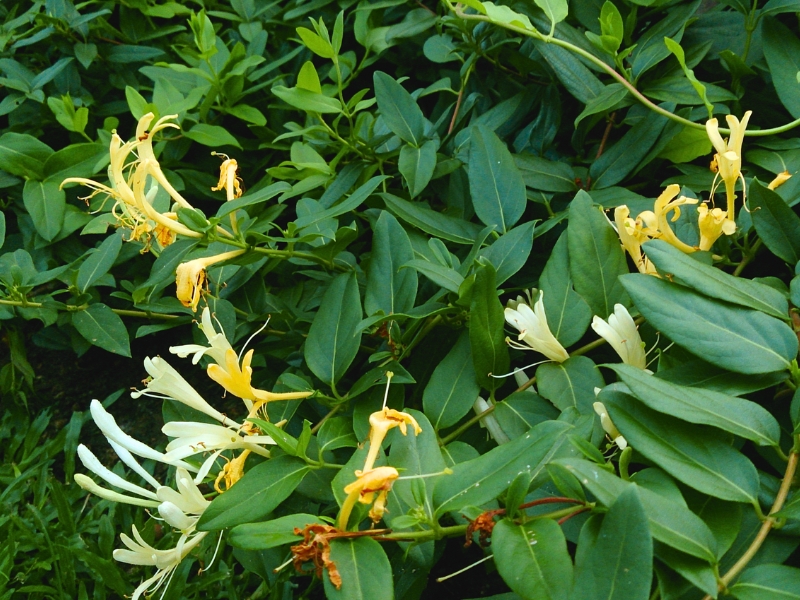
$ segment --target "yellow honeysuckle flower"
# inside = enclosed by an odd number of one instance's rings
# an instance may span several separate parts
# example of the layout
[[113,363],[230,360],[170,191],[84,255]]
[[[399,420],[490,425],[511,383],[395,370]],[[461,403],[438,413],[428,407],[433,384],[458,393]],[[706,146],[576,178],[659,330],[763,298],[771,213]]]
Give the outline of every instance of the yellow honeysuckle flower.
[[777,175],[767,186],[769,190],[774,190],[782,185],[793,176],[786,170]]
[[591,324],[592,329],[612,346],[624,363],[646,370],[647,362],[644,346],[635,323],[626,308],[620,304],[615,304],[613,313],[609,316],[607,321],[595,315]]
[[[731,131],[730,137],[724,141],[719,132],[718,121],[715,117],[706,122],[707,133],[717,153],[714,158],[718,169],[718,175],[725,184],[727,200],[727,219],[734,222],[735,198],[735,187],[738,180],[742,181],[743,191],[745,187],[744,177],[741,172],[742,156],[742,145],[746,128],[752,111],[747,111],[740,122],[734,115],[726,115],[726,120]],[[711,193],[712,197],[716,186],[714,185]]]
[[377,411],[371,414],[369,421],[371,426],[369,438],[370,449],[362,471],[356,471],[357,476],[367,473],[372,470],[383,441],[389,430],[395,427],[399,427],[402,434],[407,436],[407,425],[411,425],[414,429],[415,435],[419,435],[423,431],[416,420],[410,414],[385,407],[381,411]]
[[[230,489],[244,474],[244,464],[251,451],[250,449],[245,449],[238,457],[232,460],[228,461],[220,471],[214,483],[214,487],[217,492],[222,493]],[[224,490],[219,484],[224,483]]]
[[735,223],[727,218],[727,213],[718,208],[709,210],[708,206],[703,203],[698,206],[698,223],[700,231],[700,239],[698,248],[703,251],[709,251],[718,238],[723,234],[730,235],[734,233],[736,229]]
[[214,152],[211,154],[225,157],[220,167],[220,177],[216,186],[211,188],[212,191],[219,191],[225,189],[228,201],[241,197],[243,192],[241,185],[242,180],[238,175],[238,164],[236,160],[228,157],[227,155]]
[[[699,200],[683,196],[675,198],[680,192],[680,185],[672,184],[667,187],[655,201],[654,210],[641,212],[637,220],[641,219],[645,226],[643,230],[651,239],[662,239],[685,253],[693,253],[698,249],[681,241],[675,234],[670,225],[670,221],[675,222],[680,216],[680,206],[687,204],[697,204]],[[674,216],[669,220],[669,214],[674,211]]]
[[628,445],[627,441],[621,434],[609,417],[606,408],[602,402],[594,402],[593,407],[596,413],[600,416],[602,428],[609,436],[614,443],[623,451]]
[[178,265],[176,272],[176,284],[177,288],[176,295],[179,301],[186,307],[190,307],[196,312],[202,292],[202,287],[206,279],[206,268],[214,264],[234,258],[245,253],[244,248],[212,256],[195,259]]
[[385,466],[373,469],[363,473],[353,482],[345,487],[344,491],[348,495],[343,503],[338,520],[338,526],[339,530],[345,530],[351,513],[356,501],[365,504],[375,503],[369,514],[373,522],[378,522],[384,514],[386,499],[394,481],[399,477],[398,471],[392,467]]
[[562,362],[568,359],[569,355],[562,345],[552,333],[547,322],[543,301],[543,291],[540,290],[538,299],[535,303],[533,309],[520,297],[515,301],[510,301],[509,306],[504,309],[505,320],[519,330],[519,341],[525,341],[524,345],[506,338],[506,342],[514,348],[526,350],[532,349],[545,355],[548,359],[558,362]]
[[655,266],[651,262],[643,253],[641,247],[642,243],[650,239],[644,231],[644,226],[641,218],[634,219],[630,217],[630,209],[625,205],[621,205],[615,208],[614,217],[617,232],[622,246],[632,258],[639,272],[647,274],[656,274]]

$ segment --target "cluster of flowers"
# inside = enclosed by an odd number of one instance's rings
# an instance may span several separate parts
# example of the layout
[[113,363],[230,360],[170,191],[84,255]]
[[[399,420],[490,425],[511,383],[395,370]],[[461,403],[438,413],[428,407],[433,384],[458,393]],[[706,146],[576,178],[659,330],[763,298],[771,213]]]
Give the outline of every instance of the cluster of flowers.
[[[203,413],[220,424],[172,421],[164,425],[162,432],[171,438],[164,454],[126,434],[98,400],[93,400],[90,409],[92,418],[122,462],[154,488],[155,492],[134,484],[102,465],[99,459],[84,445],[79,446],[78,455],[86,469],[111,485],[128,493],[120,493],[101,486],[85,474],[75,474],[75,480],[82,488],[107,500],[156,509],[161,519],[179,533],[176,547],[166,550],[157,549],[146,543],[137,529],[133,526],[133,539],[122,533],[121,539],[127,549],[114,550],[114,559],[130,564],[156,566],[156,574],[142,583],[134,592],[133,600],[160,587],[185,557],[199,545],[208,532],[196,532],[197,521],[210,503],[197,487],[206,480],[220,457],[227,461],[219,470],[213,485],[219,493],[225,492],[243,476],[246,458],[253,453],[269,458],[267,446],[275,444],[271,437],[262,434],[249,422],[237,422],[215,409],[169,364],[159,357],[145,359],[145,367],[149,375],[145,389],[131,393],[133,398],[146,396],[177,401]],[[265,406],[269,401],[307,398],[313,391],[275,393],[252,387],[252,350],[239,357],[223,333],[215,329],[210,313],[206,307],[199,326],[209,345],[193,344],[169,348],[171,352],[183,358],[192,355],[194,365],[205,355],[212,359],[206,373],[228,392],[242,399],[250,417],[259,416],[266,418]],[[162,485],[136,460],[135,456],[156,461],[176,468],[176,489]],[[199,454],[208,454],[199,466],[185,460]],[[222,452],[239,453],[234,459],[228,459]]]
[[[156,134],[170,128],[179,129],[179,125],[170,121],[177,119],[177,115],[169,115],[158,119],[152,127],[153,113],[146,113],[138,122],[135,138],[125,143],[114,130],[110,145],[110,164],[108,170],[108,185],[87,178],[77,177],[65,179],[61,185],[82,184],[94,191],[84,199],[88,200],[98,194],[103,194],[114,201],[112,212],[119,227],[129,230],[127,241],[143,241],[145,251],[150,250],[154,239],[161,249],[173,243],[178,235],[199,239],[202,235],[179,222],[177,211],[182,208],[193,209],[192,205],[183,197],[167,179],[154,153],[153,140]],[[215,255],[191,260],[179,265],[176,270],[177,298],[196,313],[202,293],[207,267],[243,255],[246,250],[238,249]],[[242,189],[236,160],[220,154],[224,159],[221,165],[219,182],[212,190],[216,191],[225,190],[228,201],[241,197]],[[160,213],[153,205],[160,186],[167,192],[173,204],[172,210]],[[217,226],[217,233],[224,238],[233,238],[233,234],[221,226]],[[236,220],[232,215],[231,225],[235,232]]]

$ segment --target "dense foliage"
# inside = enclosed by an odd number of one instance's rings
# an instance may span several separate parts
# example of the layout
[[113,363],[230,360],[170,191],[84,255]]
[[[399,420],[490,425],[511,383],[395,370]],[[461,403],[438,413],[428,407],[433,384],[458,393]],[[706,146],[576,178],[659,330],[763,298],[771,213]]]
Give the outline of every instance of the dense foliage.
[[[0,199],[0,313],[4,343],[0,539],[0,598],[158,597],[409,599],[440,594],[434,586],[452,586],[456,597],[631,600],[735,597],[741,600],[799,597],[800,500],[796,477],[800,443],[800,371],[797,364],[800,296],[800,136],[799,1],[541,0],[519,2],[363,0],[157,2],[147,1],[5,0],[0,7]],[[129,367],[149,377],[132,393],[113,392],[102,402],[73,393],[85,409],[50,426],[51,410],[39,412],[29,351],[87,353],[92,346],[130,358],[132,339],[169,335],[170,353]],[[459,571],[475,560],[453,550],[465,542],[485,558],[470,571],[496,575],[486,587],[464,590],[455,578],[433,583],[444,562]],[[114,416],[160,412],[164,437],[139,441],[122,430]],[[202,395],[183,377],[202,368],[211,380]]]

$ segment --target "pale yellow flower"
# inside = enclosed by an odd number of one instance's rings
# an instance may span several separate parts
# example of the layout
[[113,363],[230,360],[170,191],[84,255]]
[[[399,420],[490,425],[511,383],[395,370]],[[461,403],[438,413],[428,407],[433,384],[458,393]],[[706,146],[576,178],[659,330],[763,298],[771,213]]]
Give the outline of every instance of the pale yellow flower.
[[623,437],[610,418],[605,407],[602,402],[596,402],[592,404],[595,411],[600,417],[602,428],[616,445],[623,451],[628,445],[627,440]]
[[242,180],[238,175],[238,164],[236,160],[230,158],[223,154],[218,154],[214,152],[213,154],[225,157],[220,167],[220,175],[219,180],[216,186],[211,188],[212,191],[216,191],[225,190],[228,201],[241,197],[243,192],[241,185]]
[[793,176],[786,170],[777,175],[767,186],[769,190],[775,190],[789,180]]
[[621,243],[623,248],[632,258],[639,272],[647,274],[656,274],[655,266],[651,262],[642,252],[641,245],[650,238],[644,231],[644,226],[641,218],[634,219],[630,217],[630,209],[625,205],[621,205],[616,208],[614,213],[616,228]]
[[[650,238],[664,240],[685,253],[693,253],[698,249],[681,241],[675,234],[670,225],[670,221],[675,222],[680,216],[680,206],[688,204],[697,204],[699,200],[683,196],[675,198],[680,192],[680,185],[672,184],[667,187],[655,201],[654,210],[641,212],[637,220],[641,219],[645,226],[643,230]],[[674,213],[673,218],[669,218],[670,213]]]
[[375,468],[362,474],[353,482],[344,488],[345,493],[348,494],[342,506],[338,521],[338,528],[345,531],[352,510],[357,501],[364,504],[374,503],[369,515],[373,522],[378,522],[383,516],[388,493],[391,489],[393,483],[399,476],[398,471],[392,467],[385,466]]
[[518,340],[525,342],[525,345],[511,341],[506,337],[506,342],[513,347],[519,349],[532,349],[545,355],[548,359],[558,362],[562,362],[568,359],[569,355],[562,345],[552,333],[547,322],[543,301],[543,291],[539,291],[539,299],[535,303],[533,309],[520,298],[516,301],[509,302],[510,306],[506,307],[504,311],[505,320],[519,330]]
[[646,370],[647,362],[645,350],[635,322],[625,307],[620,304],[615,304],[614,311],[606,321],[595,315],[591,324],[592,329],[612,346],[624,363]]
[[234,258],[245,253],[245,249],[239,249],[215,255],[196,259],[179,264],[176,270],[176,284],[177,288],[176,295],[179,301],[186,307],[190,307],[196,312],[202,293],[203,285],[206,279],[206,268],[214,264]]
[[[747,111],[740,122],[734,115],[726,115],[726,120],[731,132],[728,139],[724,140],[720,134],[717,119],[713,118],[706,122],[707,133],[716,151],[715,160],[718,170],[718,175],[725,184],[727,200],[727,217],[729,221],[734,221],[735,199],[735,188],[737,181],[742,180],[743,191],[745,187],[744,177],[741,172],[742,158],[742,145],[746,128],[752,111]],[[713,185],[712,190],[712,197],[715,187]]]
[[707,204],[700,204],[697,209],[699,214],[698,218],[698,222],[700,233],[699,250],[705,251],[709,251],[718,238],[723,234],[730,235],[734,233],[736,229],[735,223],[727,218],[727,213],[719,208],[709,210]]
[[372,470],[382,444],[389,430],[395,427],[399,427],[402,434],[407,436],[407,426],[410,425],[414,428],[415,435],[421,434],[422,430],[418,423],[410,414],[385,407],[381,411],[377,411],[371,414],[369,421],[371,426],[369,438],[370,448],[362,471],[356,471],[356,475],[359,476]]

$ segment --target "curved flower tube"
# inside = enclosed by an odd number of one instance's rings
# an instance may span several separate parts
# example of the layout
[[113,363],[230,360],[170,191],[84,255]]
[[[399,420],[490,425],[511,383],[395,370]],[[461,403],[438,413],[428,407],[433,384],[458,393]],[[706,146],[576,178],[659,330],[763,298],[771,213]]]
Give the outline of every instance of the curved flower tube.
[[[735,188],[737,181],[742,180],[743,191],[745,187],[745,181],[741,172],[742,158],[742,145],[747,125],[753,111],[746,111],[741,121],[733,115],[726,115],[726,120],[730,129],[730,137],[725,141],[720,134],[717,118],[709,119],[706,123],[706,131],[716,151],[715,160],[718,170],[717,177],[721,178],[725,184],[727,200],[727,220],[734,222],[735,198]],[[712,197],[716,186],[712,185]]]
[[344,491],[348,495],[342,505],[338,520],[338,526],[339,530],[345,530],[351,513],[356,501],[365,504],[375,503],[368,516],[376,523],[382,518],[385,511],[385,505],[388,493],[391,489],[393,483],[400,475],[394,467],[383,466],[365,472],[353,482],[345,487]]
[[562,362],[568,359],[569,355],[566,350],[552,333],[547,322],[543,301],[543,291],[540,290],[538,299],[534,305],[533,309],[520,298],[516,301],[509,302],[510,306],[505,308],[504,313],[506,321],[520,331],[518,339],[527,345],[515,343],[506,338],[506,342],[514,348],[526,350],[532,349],[541,353],[551,360],[558,362]]
[[591,324],[592,329],[612,346],[624,363],[647,371],[647,361],[644,346],[635,323],[626,308],[620,304],[615,304],[614,311],[606,321],[595,314]]

